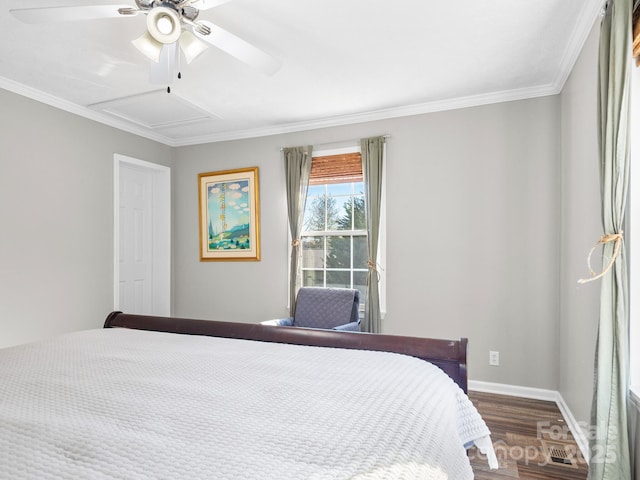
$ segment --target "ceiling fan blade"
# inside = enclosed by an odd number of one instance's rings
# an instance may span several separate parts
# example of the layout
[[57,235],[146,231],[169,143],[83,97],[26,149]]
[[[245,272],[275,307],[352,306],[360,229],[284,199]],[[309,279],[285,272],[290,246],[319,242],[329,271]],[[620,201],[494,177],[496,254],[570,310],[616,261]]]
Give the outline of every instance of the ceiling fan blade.
[[128,15],[133,15],[137,11],[130,6],[132,5],[120,4],[118,5],[69,6],[37,8],[11,9],[9,12],[22,22],[32,24],[54,22],[81,21],[103,18],[114,18],[123,16],[118,9],[125,9],[129,12]]
[[163,44],[159,56],[159,61],[156,63],[151,61],[149,83],[165,85],[170,85],[174,80],[179,69],[179,64],[180,60],[177,42],[170,44]]
[[227,3],[232,0],[195,0],[189,5],[196,8],[200,10],[205,10],[216,7],[225,3]]
[[203,20],[196,23],[205,25],[211,29],[211,33],[207,35],[202,34],[197,28],[193,29],[194,34],[199,38],[208,43],[222,50],[241,61],[270,75],[274,74],[281,66],[281,61],[271,56],[237,36],[206,20]]

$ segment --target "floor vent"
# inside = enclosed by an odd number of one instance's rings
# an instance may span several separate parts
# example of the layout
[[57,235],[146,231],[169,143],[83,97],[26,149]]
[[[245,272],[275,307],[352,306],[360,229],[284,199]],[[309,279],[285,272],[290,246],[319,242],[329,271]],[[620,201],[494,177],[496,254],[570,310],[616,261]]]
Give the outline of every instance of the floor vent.
[[547,455],[547,458],[550,464],[567,466],[570,467],[577,468],[576,459],[576,452],[566,445],[548,443],[543,441]]

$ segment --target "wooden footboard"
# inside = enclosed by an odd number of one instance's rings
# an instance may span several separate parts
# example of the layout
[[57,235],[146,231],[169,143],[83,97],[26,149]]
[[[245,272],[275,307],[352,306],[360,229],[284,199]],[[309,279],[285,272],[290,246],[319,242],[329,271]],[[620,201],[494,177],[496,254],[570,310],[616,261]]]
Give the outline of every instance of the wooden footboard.
[[393,352],[413,356],[435,364],[448,374],[466,393],[467,389],[467,339],[448,340],[377,334],[292,327],[279,327],[257,324],[240,323],[137,315],[112,312],[106,319],[104,328],[117,327],[185,334],[210,336],[301,345]]

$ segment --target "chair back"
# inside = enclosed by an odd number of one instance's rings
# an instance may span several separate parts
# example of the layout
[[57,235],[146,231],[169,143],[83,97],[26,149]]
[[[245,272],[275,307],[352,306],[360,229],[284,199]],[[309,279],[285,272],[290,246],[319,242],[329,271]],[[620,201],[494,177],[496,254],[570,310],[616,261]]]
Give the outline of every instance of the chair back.
[[293,325],[300,327],[332,329],[332,328],[352,322],[360,322],[358,311],[359,305],[359,293],[358,289],[337,288],[301,287],[297,295]]

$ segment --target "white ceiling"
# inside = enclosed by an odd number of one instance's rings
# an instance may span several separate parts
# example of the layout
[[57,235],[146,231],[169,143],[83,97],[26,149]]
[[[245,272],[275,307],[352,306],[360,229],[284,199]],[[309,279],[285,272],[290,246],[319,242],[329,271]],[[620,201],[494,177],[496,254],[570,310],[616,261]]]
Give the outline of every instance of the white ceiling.
[[149,83],[149,62],[130,42],[145,31],[145,16],[46,24],[23,24],[8,12],[10,8],[90,4],[135,4],[133,0],[5,0],[0,13],[0,87],[116,127],[174,146],[244,138],[380,119],[559,93],[599,13],[604,0],[467,0],[445,1],[423,0],[235,0],[201,12],[199,19],[212,21],[282,61],[282,68],[270,77],[213,47],[181,69],[182,79],[174,81],[169,95],[162,86]]

